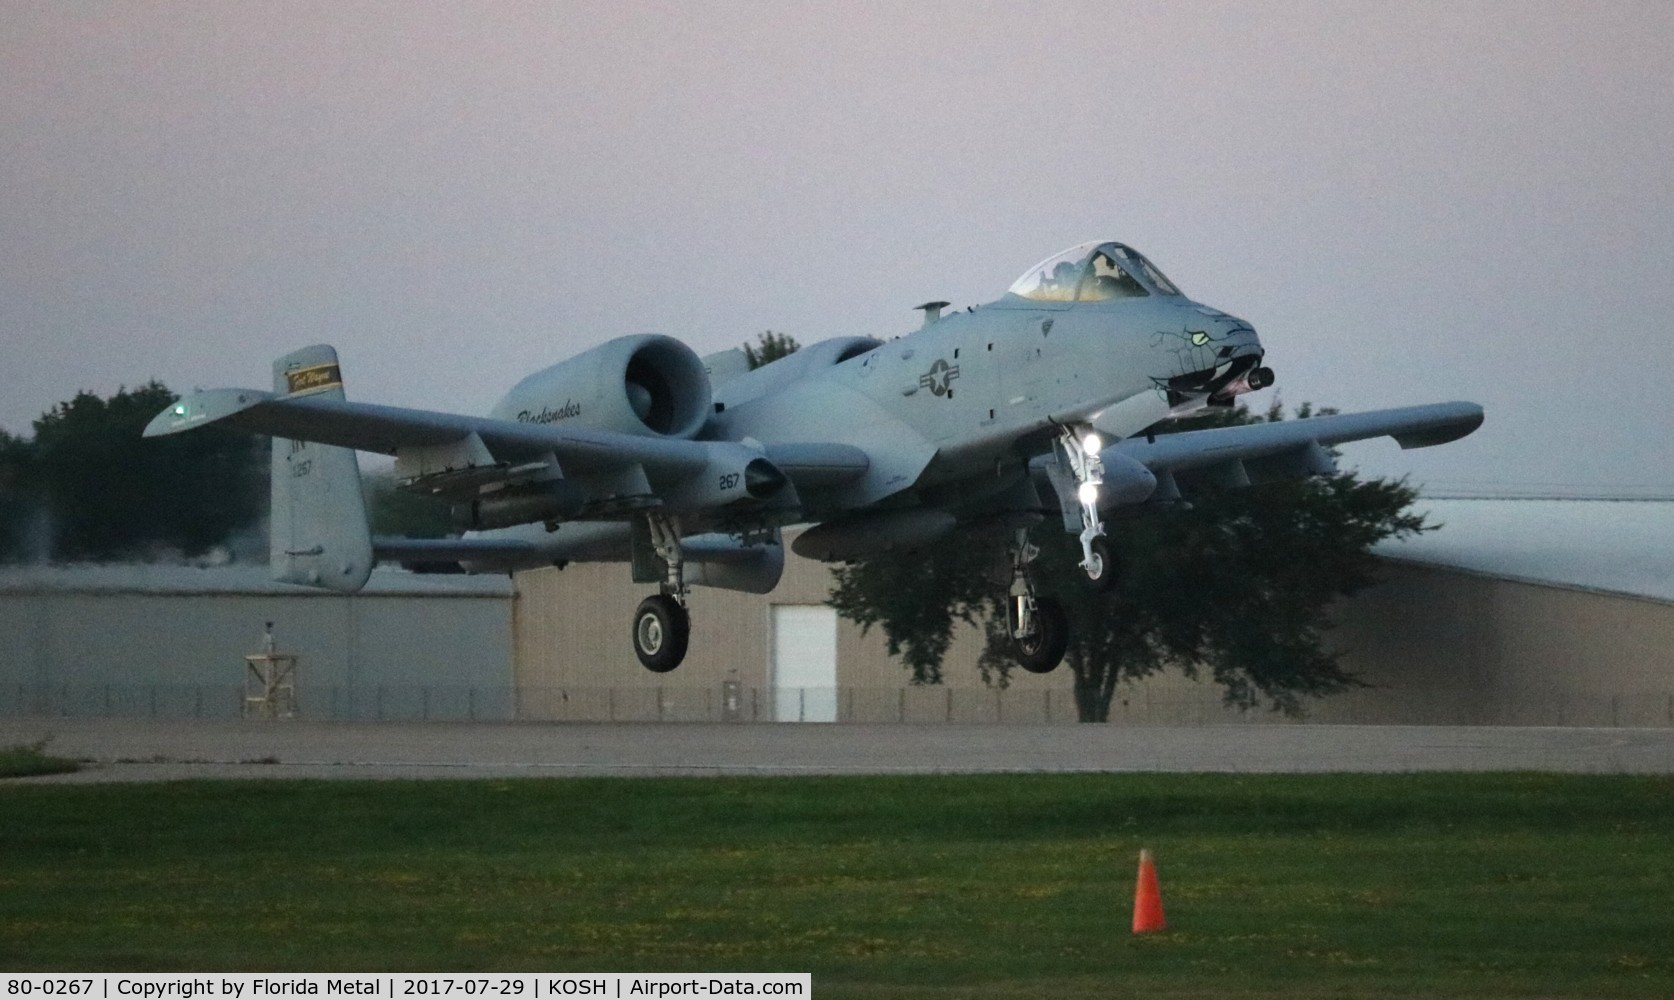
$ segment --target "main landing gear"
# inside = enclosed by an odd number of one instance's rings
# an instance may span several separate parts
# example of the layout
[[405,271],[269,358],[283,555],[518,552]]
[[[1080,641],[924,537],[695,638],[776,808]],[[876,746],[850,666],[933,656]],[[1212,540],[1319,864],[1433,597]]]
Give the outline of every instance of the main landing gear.
[[665,673],[678,667],[686,655],[690,634],[690,618],[686,605],[688,588],[683,579],[683,558],[677,527],[668,515],[651,514],[647,516],[653,545],[657,554],[667,566],[667,574],[658,594],[648,597],[640,603],[634,615],[632,633],[635,652],[642,665],[653,672]]
[[635,652],[642,665],[651,671],[661,673],[673,670],[681,663],[687,650],[690,628],[689,612],[673,596],[659,593],[648,597],[641,602],[635,612],[633,624],[633,636]]
[[[1104,470],[1100,455],[1104,443],[1091,428],[1062,427],[1059,434],[1060,458],[1049,471],[1065,514],[1065,528],[1073,532],[1078,509],[1080,526],[1079,540],[1083,557],[1079,565],[1089,585],[1098,590],[1108,590],[1116,584],[1120,569],[1098,509]],[[1053,598],[1037,591],[1030,567],[1040,551],[1028,541],[1026,529],[1018,528],[1010,550],[1012,577],[1007,599],[1007,628],[1018,663],[1031,672],[1047,673],[1060,663],[1068,647],[1069,629],[1063,609]]]
[[1026,528],[1017,528],[1010,552],[1012,567],[1012,578],[1007,601],[1007,627],[1018,662],[1027,670],[1034,673],[1047,673],[1056,668],[1067,650],[1069,632],[1067,620],[1061,606],[1051,597],[1037,592],[1029,566],[1039,554],[1039,549],[1028,541]]

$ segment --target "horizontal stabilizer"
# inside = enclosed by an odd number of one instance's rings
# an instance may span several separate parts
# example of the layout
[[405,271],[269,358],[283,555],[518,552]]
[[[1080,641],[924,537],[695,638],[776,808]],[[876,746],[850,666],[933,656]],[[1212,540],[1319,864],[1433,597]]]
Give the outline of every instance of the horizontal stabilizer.
[[[457,563],[471,572],[507,572],[574,562],[625,561],[629,556],[629,532],[626,523],[569,523],[556,533],[515,528],[505,533],[434,539],[382,536],[372,539],[373,552],[379,562],[420,563]],[[680,542],[686,558],[687,583],[762,594],[772,589],[781,575],[785,556],[776,534],[770,542],[746,544],[727,534],[709,533],[685,537]]]
[[531,542],[517,539],[446,538],[428,539],[380,536],[372,539],[374,555],[379,562],[465,562],[490,567],[512,569],[539,565],[548,560],[543,552]]

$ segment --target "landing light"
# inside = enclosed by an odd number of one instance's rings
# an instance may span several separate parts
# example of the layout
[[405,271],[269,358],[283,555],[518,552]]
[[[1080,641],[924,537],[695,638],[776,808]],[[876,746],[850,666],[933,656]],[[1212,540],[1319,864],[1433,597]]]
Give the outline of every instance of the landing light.
[[1082,447],[1087,454],[1096,454],[1102,450],[1103,445],[1101,437],[1096,433],[1088,433],[1082,440]]
[[1096,504],[1099,494],[1098,484],[1088,482],[1080,485],[1077,492],[1078,498],[1082,504]]

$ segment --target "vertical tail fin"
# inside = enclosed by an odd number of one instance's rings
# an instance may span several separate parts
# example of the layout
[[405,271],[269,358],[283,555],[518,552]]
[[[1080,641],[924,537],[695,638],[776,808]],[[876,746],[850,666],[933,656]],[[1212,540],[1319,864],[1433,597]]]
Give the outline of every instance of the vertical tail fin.
[[[270,564],[275,580],[348,592],[358,591],[366,582],[374,561],[358,463],[353,449],[274,437],[272,445]],[[331,399],[345,399],[336,351],[325,344],[298,350],[274,361],[274,393],[280,396],[316,395]]]

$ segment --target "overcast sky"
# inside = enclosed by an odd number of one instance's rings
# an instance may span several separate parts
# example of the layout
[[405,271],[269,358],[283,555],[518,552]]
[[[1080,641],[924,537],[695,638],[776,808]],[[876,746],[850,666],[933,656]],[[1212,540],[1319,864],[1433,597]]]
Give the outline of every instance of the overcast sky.
[[1674,365],[1674,3],[690,3],[8,3],[0,18],[0,427],[18,434],[55,401],[159,378],[172,387],[268,384],[271,358],[308,342],[336,344],[353,399],[480,413],[520,376],[615,335],[651,330],[676,335],[706,353],[776,329],[801,339],[910,332],[922,301],[988,302],[1036,260],[1086,239],[1119,238],[1144,250],[1187,294],[1251,320],[1267,348],[1283,399],[1357,409],[1463,398],[1484,404],[1489,423],[1469,440],[1419,453],[1366,444],[1350,453],[1362,468],[1448,487],[1674,488]]

